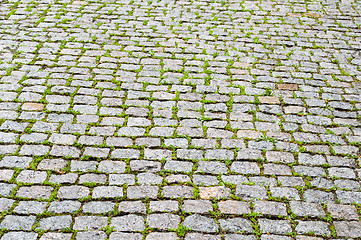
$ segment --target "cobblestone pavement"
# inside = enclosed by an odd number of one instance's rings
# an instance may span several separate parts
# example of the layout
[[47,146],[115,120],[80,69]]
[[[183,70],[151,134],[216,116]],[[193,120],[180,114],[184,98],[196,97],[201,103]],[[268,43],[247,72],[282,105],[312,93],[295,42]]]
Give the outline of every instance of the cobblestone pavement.
[[174,240],[286,240],[361,239],[360,145],[361,140],[361,2],[349,0],[276,0],[272,1],[204,0],[102,0],[90,1],[54,0],[0,0],[0,230],[0,240],[104,240]]

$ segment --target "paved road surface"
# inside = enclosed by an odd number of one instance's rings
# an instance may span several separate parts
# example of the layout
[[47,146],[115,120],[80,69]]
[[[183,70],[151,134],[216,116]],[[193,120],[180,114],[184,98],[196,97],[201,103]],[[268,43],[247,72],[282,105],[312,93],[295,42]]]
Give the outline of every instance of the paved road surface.
[[11,1],[1,0],[0,7],[0,218],[1,240],[67,240],[71,239],[88,240],[174,240],[288,240],[355,239],[361,237],[360,147],[361,141],[361,3],[350,0],[303,1],[299,0],[249,1],[171,0],[33,1],[27,0]]

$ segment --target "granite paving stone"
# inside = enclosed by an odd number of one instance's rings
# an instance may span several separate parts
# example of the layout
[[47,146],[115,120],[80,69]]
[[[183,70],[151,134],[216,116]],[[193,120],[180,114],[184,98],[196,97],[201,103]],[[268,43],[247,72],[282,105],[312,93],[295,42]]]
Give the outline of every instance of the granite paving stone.
[[145,226],[144,219],[142,216],[131,214],[127,215],[121,216],[120,217],[116,217],[112,218],[110,226],[115,228],[116,231],[125,232],[140,231],[144,230]]
[[219,227],[214,220],[208,217],[203,216],[201,215],[196,214],[186,217],[183,223],[184,226],[191,229],[195,231],[203,232],[214,233],[219,229]]
[[87,239],[101,240],[105,240],[107,235],[106,234],[105,232],[101,231],[85,231],[81,232],[78,232],[76,235],[76,239],[84,240]]
[[76,217],[75,220],[73,228],[77,230],[98,230],[105,227],[107,224],[107,217],[93,216],[78,216],[80,217]]
[[38,236],[38,234],[33,232],[15,231],[13,232],[8,232],[3,235],[1,239],[4,240],[14,240],[18,239],[31,240],[36,240]]
[[39,229],[46,230],[62,230],[66,228],[69,228],[72,223],[72,217],[69,215],[66,215],[62,216],[57,216],[44,218],[39,221]]
[[72,234],[70,233],[64,233],[50,232],[46,232],[48,233],[44,233],[40,238],[41,240],[56,239],[63,240],[67,240],[71,239]]
[[251,221],[246,219],[240,218],[233,218],[231,219],[220,219],[219,222],[222,229],[227,232],[236,232],[251,233],[253,229],[252,230],[252,225]]
[[36,218],[35,216],[21,216],[11,215],[7,215],[2,221],[0,224],[1,228],[7,229],[10,230],[23,230],[27,231],[31,230],[32,227],[35,222]]
[[361,239],[360,215],[361,191],[360,187],[361,95],[361,2],[356,0],[305,1],[277,0],[267,1],[145,0],[50,0],[44,1],[0,0],[0,182],[1,240],[47,240],[51,239],[138,240],[182,239],[187,240],[284,240]]

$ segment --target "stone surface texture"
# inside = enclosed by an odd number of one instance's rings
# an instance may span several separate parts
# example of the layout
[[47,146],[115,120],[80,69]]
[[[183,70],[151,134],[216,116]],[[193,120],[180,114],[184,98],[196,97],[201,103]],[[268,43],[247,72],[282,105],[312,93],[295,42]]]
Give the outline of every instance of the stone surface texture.
[[0,1],[0,240],[71,240],[120,240],[174,240],[278,240],[361,239],[361,184],[361,0],[243,0],[6,0]]

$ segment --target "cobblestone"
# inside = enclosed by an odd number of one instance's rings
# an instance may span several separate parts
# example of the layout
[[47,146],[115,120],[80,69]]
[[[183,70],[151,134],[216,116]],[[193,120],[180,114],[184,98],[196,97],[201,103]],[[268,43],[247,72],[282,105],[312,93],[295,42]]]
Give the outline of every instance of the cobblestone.
[[292,230],[290,223],[286,220],[276,220],[264,219],[260,219],[259,222],[260,228],[261,228],[263,233],[268,234],[286,234],[291,232]]
[[234,218],[230,219],[221,219],[219,220],[221,228],[225,231],[228,232],[238,232],[251,233],[252,231],[252,226],[251,221],[247,220],[248,219],[237,218]]
[[166,213],[162,213],[164,214],[149,214],[146,220],[149,226],[149,227],[154,228],[161,230],[176,229],[178,226],[180,222],[180,217],[177,215]]
[[32,227],[35,222],[36,218],[35,216],[23,216],[7,215],[3,220],[0,225],[1,228],[4,228],[10,230],[23,230],[27,231],[31,230]]
[[268,201],[256,201],[254,204],[254,211],[265,215],[276,216],[287,216],[287,208],[285,204],[283,203],[274,202]]
[[127,231],[125,232],[134,231],[140,231],[144,230],[145,226],[144,220],[143,217],[137,215],[131,214],[129,215],[127,215],[119,217],[114,217],[111,222],[111,227],[113,227],[118,231]]
[[72,222],[72,218],[70,215],[66,215],[64,216],[57,216],[45,218],[41,219],[39,223],[39,229],[46,230],[62,230],[66,228],[69,228]]
[[44,212],[46,208],[47,203],[46,202],[28,201],[22,201],[14,208],[14,212],[18,213],[19,214],[40,214]]
[[191,229],[195,231],[206,232],[211,233],[215,233],[219,228],[215,221],[213,219],[203,216],[196,214],[186,217],[183,223],[184,226]]
[[30,240],[62,239],[137,240],[177,239],[238,240],[284,240],[361,239],[359,208],[361,201],[359,177],[361,122],[360,0],[304,1],[171,1],[98,1],[43,1],[7,0],[0,3],[0,182],[1,240],[23,239]]

